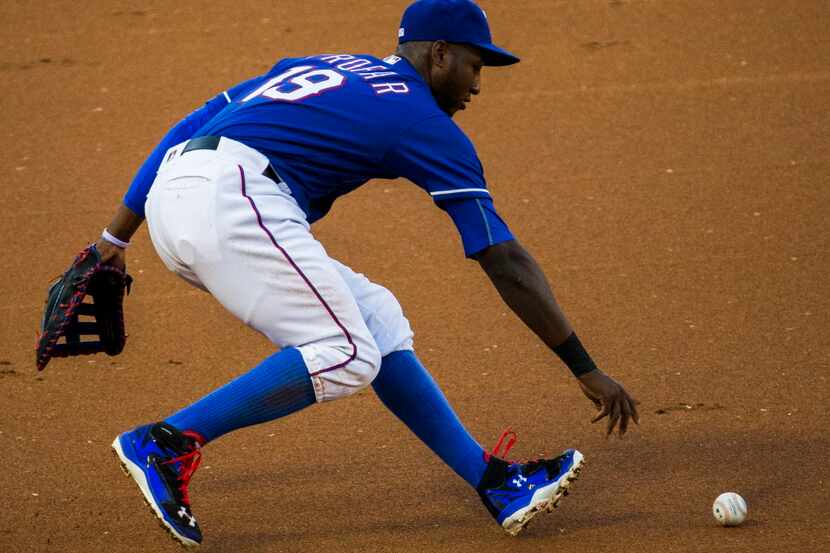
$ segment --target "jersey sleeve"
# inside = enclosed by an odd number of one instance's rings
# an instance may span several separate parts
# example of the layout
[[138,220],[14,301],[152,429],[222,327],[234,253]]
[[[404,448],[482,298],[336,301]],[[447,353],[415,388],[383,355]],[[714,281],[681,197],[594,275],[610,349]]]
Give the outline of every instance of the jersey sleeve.
[[439,206],[442,202],[467,198],[489,198],[490,194],[486,186],[481,163],[471,142],[458,126],[448,117],[440,114],[421,121],[403,131],[394,145],[387,152],[382,162],[383,168],[393,174],[407,178],[426,191]]
[[447,116],[435,116],[419,122],[402,133],[398,142],[387,153],[384,159],[384,168],[391,173],[407,178],[429,193],[435,203],[451,217],[461,237],[466,257],[470,257],[488,247],[514,238],[507,225],[496,211],[484,178],[482,165],[471,142],[463,132]]
[[223,109],[234,99],[247,90],[256,86],[266,77],[259,76],[243,82],[226,91],[218,94],[173,127],[151,153],[139,169],[123,199],[125,205],[135,213],[143,217],[146,197],[153,182],[164,155],[169,148],[191,138],[205,124]]
[[471,257],[485,249],[491,246],[514,239],[513,235],[507,225],[497,212],[491,198],[466,198],[442,202],[438,204],[452,219],[461,237],[466,257]]

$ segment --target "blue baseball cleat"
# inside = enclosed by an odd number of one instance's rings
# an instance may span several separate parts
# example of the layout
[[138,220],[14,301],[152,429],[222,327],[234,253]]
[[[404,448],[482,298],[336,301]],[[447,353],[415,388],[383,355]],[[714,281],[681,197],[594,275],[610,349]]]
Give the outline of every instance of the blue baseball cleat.
[[488,465],[477,491],[488,510],[502,527],[510,534],[516,536],[536,514],[556,508],[562,497],[568,494],[569,487],[578,477],[584,464],[583,454],[570,448],[554,459],[542,459],[525,463],[510,463],[494,456],[488,455]]
[[181,432],[166,423],[161,422],[140,427],[120,435],[114,440],[112,447],[120,462],[124,472],[136,482],[143,494],[146,502],[151,508],[162,525],[176,541],[187,547],[199,546],[202,540],[202,533],[196,520],[191,511],[188,489],[189,481],[199,464],[201,457],[199,441],[195,434]]

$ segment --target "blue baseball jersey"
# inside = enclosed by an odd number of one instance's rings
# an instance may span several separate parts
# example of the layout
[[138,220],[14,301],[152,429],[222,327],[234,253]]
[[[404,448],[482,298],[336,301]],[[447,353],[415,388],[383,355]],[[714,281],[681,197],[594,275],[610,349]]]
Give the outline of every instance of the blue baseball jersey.
[[247,145],[266,155],[312,224],[326,214],[336,199],[373,179],[407,178],[428,193],[437,205],[451,216],[461,236],[466,256],[474,255],[489,246],[514,238],[496,211],[485,181],[483,167],[470,140],[448,115],[440,109],[424,79],[408,61],[393,55],[383,60],[367,55],[336,54],[284,59],[263,75],[240,84],[212,99],[172,129],[141,168],[124,200],[128,207],[143,215],[143,204],[165,150],[183,140],[204,135],[223,136]]

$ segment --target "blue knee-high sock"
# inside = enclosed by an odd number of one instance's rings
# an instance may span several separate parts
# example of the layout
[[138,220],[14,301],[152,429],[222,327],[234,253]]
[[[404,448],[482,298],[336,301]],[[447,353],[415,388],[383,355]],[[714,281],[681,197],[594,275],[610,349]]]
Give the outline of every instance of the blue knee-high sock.
[[273,420],[291,414],[316,402],[312,381],[300,352],[294,348],[287,348],[265,359],[253,369],[171,416],[164,421],[180,430],[197,432],[208,442],[236,429]]
[[372,385],[382,402],[434,452],[461,477],[474,488],[478,485],[486,468],[482,448],[466,430],[432,377],[411,350],[393,352],[383,358],[380,371]]

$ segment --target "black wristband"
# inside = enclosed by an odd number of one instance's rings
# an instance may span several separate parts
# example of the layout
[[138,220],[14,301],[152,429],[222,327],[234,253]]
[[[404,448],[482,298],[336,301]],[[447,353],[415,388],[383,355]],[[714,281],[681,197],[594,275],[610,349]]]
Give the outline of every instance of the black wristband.
[[597,369],[597,367],[575,333],[572,333],[563,343],[552,349],[568,367],[576,378],[582,376]]

